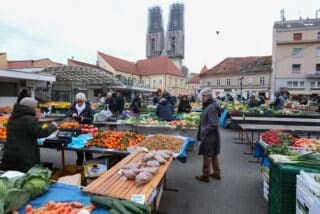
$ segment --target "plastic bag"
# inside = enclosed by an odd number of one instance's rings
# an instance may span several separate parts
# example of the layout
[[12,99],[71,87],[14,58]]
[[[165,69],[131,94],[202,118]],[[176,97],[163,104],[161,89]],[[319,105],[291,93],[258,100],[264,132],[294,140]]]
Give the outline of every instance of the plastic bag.
[[149,152],[143,157],[142,161],[146,162],[155,158],[156,153],[154,152]]
[[163,164],[167,161],[159,154],[158,154],[156,155],[155,156],[155,160],[162,165]]
[[149,182],[153,177],[153,175],[151,173],[147,172],[141,172],[136,176],[135,180],[135,184],[136,186],[140,186],[144,184]]
[[121,169],[125,169],[123,170],[128,169],[136,169],[134,168],[138,169],[139,168],[144,164],[140,162],[136,163],[132,163],[124,165]]
[[156,167],[160,166],[159,162],[155,160],[151,160],[147,161],[146,165],[149,167]]
[[139,171],[142,172],[147,172],[153,174],[153,175],[157,173],[159,169],[159,167],[142,167],[144,168],[140,168]]
[[130,180],[134,180],[138,174],[139,173],[139,169],[135,168],[131,169],[128,169],[122,170],[121,174],[126,177],[126,178]]
[[163,159],[168,160],[170,157],[171,156],[166,153],[167,152],[162,151],[158,151],[158,155],[160,155]]

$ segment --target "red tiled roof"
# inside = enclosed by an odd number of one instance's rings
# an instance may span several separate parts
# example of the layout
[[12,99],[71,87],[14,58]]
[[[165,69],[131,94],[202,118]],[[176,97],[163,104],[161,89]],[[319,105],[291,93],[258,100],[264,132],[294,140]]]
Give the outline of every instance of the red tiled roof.
[[260,56],[256,57],[252,56],[250,57],[239,57],[227,58],[212,68],[210,69],[205,73],[199,75],[201,76],[224,75],[241,74],[245,73],[260,72],[265,71],[271,72],[271,67],[272,61],[271,56]]
[[107,70],[96,65],[87,63],[72,59],[68,59],[68,65],[74,66],[87,67],[99,69],[101,69],[109,73],[111,73],[111,72]]
[[207,66],[205,65],[204,65],[200,72],[200,74],[203,74],[207,72],[208,70]]
[[169,74],[184,77],[184,76],[179,68],[166,56],[160,56],[158,57],[151,58],[149,59],[139,60],[136,65],[137,65],[137,70],[140,75],[148,75],[165,74]]
[[199,74],[195,76],[188,81],[188,84],[200,84],[200,75]]
[[8,60],[8,69],[12,69],[25,68],[29,68],[36,67],[35,64],[36,63],[40,63],[42,61],[47,61],[51,63],[51,65],[49,66],[57,65],[55,66],[62,65],[62,64],[51,61],[49,58],[42,58],[44,59],[30,60]]
[[98,54],[108,63],[116,70],[119,71],[132,74],[139,75],[136,71],[136,68],[135,63],[131,62],[115,57],[108,55],[98,51]]

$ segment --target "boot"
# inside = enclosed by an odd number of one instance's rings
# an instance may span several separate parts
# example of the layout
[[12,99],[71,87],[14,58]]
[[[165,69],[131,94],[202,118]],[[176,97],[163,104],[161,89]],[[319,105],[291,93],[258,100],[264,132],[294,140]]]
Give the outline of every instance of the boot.
[[196,179],[199,181],[205,182],[209,183],[210,182],[209,177],[210,176],[206,176],[202,175],[200,176],[195,176],[195,180]]
[[211,176],[209,177],[211,177],[217,180],[221,180],[221,175],[218,175],[213,173],[209,175]]

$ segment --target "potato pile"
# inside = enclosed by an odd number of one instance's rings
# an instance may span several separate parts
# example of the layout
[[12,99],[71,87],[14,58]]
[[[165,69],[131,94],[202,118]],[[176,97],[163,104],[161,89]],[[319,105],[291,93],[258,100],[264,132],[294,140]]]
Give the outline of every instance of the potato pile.
[[159,134],[157,135],[156,135],[148,137],[139,144],[140,147],[145,147],[149,150],[169,150],[174,152],[177,153],[179,152],[183,144],[183,139],[167,135]]

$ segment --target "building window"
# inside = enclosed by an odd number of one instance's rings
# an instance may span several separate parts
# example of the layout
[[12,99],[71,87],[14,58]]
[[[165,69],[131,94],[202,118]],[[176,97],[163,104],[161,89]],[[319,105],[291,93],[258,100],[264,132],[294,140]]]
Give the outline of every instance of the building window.
[[143,81],[142,79],[141,84],[144,85],[144,80]]
[[294,57],[301,57],[302,55],[302,48],[293,48],[292,55]]
[[253,83],[253,79],[252,78],[248,78],[248,85],[252,85]]
[[265,78],[264,77],[260,77],[260,85],[264,85],[265,83]]
[[292,83],[292,87],[295,88],[299,87],[298,86],[298,81],[293,81]]
[[227,79],[226,82],[227,86],[230,86],[230,79]]
[[152,38],[151,43],[151,51],[155,51],[155,38]]
[[17,96],[18,92],[18,84],[14,82],[0,82],[0,97],[13,97]]
[[320,57],[320,47],[317,47],[316,52],[317,57]]
[[302,40],[302,33],[294,33],[293,36],[293,40]]
[[300,73],[301,68],[301,64],[293,64],[292,67],[292,73]]
[[316,88],[316,82],[315,81],[311,81],[310,84],[310,88]]
[[159,83],[159,85],[162,86],[162,80],[160,78]]
[[211,84],[211,82],[209,81],[207,81],[207,86],[210,86]]
[[290,88],[292,88],[292,81],[288,81],[287,83],[287,87]]
[[320,64],[316,64],[316,73],[319,74],[320,74]]
[[304,81],[300,81],[300,88],[304,88]]
[[216,80],[216,85],[219,86],[220,86],[220,80]]
[[317,39],[320,40],[320,32],[317,32]]
[[169,77],[169,84],[172,85],[172,77]]
[[155,85],[156,84],[156,80],[153,80],[153,85]]

